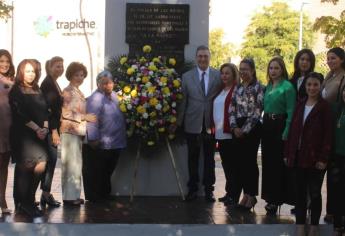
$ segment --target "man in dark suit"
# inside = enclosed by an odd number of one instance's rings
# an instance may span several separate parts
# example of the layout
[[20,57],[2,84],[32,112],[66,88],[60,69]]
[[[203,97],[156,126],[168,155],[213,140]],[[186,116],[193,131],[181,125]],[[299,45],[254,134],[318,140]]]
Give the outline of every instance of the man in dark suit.
[[210,59],[210,52],[208,47],[202,45],[197,48],[196,53],[196,60],[197,66],[184,74],[182,78],[183,99],[179,107],[177,125],[183,127],[186,134],[188,153],[188,161],[189,179],[188,184],[189,192],[185,200],[191,201],[197,198],[198,185],[199,181],[199,161],[200,151],[203,150],[204,163],[203,178],[203,182],[205,194],[205,200],[209,202],[214,202],[215,200],[213,193],[215,181],[215,163],[214,159],[215,145],[214,137],[211,136],[211,119],[213,98],[219,90],[221,86],[220,74],[219,71],[209,67]]

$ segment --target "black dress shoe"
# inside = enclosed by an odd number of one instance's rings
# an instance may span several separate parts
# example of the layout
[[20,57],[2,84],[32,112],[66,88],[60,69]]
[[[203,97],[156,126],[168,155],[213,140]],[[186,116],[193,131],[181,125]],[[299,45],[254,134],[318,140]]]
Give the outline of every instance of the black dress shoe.
[[185,200],[187,202],[193,201],[197,199],[197,192],[190,192],[186,195]]
[[215,202],[216,200],[212,192],[208,193],[205,193],[205,201],[208,202]]

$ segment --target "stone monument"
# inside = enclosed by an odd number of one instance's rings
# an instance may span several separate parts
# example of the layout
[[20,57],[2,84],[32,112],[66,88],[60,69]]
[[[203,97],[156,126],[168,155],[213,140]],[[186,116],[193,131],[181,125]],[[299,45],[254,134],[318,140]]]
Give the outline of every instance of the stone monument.
[[[208,24],[209,0],[119,0],[106,0],[105,33],[105,65],[110,57],[125,54],[136,55],[141,51],[143,45],[148,44],[152,46],[154,52],[158,55],[175,57],[180,65],[185,60],[194,60],[197,46],[208,44]],[[136,163],[138,151],[138,140],[130,138],[128,142],[127,149],[122,152],[117,168],[112,178],[112,195],[118,195],[129,196],[133,187],[135,196],[181,196],[179,190],[174,170],[165,140],[152,147],[144,147],[140,149],[140,157]],[[188,192],[186,185],[188,180],[187,151],[186,145],[173,141],[171,146],[176,162],[176,167],[184,193]],[[136,171],[136,177],[133,183],[133,177]],[[137,163],[137,172],[134,164]]]

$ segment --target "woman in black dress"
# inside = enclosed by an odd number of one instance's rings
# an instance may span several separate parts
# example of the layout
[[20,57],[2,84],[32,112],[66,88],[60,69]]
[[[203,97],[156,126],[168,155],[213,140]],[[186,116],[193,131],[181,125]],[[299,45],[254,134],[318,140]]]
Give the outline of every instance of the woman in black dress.
[[31,217],[41,216],[42,213],[35,204],[35,195],[41,175],[45,170],[48,153],[47,135],[49,131],[48,123],[49,111],[43,95],[38,86],[39,72],[38,63],[31,59],[24,59],[19,65],[17,70],[16,81],[9,94],[9,101],[12,113],[12,125],[10,134],[11,138],[11,149],[16,151],[13,154],[16,161],[14,187],[15,191],[14,196],[17,210],[21,211]]

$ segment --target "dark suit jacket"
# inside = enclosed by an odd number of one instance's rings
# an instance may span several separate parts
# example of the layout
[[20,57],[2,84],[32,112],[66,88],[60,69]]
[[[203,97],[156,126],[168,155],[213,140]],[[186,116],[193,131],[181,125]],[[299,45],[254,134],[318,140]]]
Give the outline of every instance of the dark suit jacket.
[[50,119],[50,123],[49,125],[51,130],[54,129],[58,129],[58,131],[60,126],[61,108],[63,103],[63,99],[60,93],[60,88],[56,86],[58,86],[49,75],[44,79],[44,80],[41,85],[41,90],[45,98],[50,110],[51,114]]
[[304,79],[301,85],[299,90],[298,91],[297,84],[298,79],[296,76],[294,79],[293,77],[290,81],[295,89],[297,93],[297,96],[296,97],[298,101],[301,100],[305,99],[307,96],[305,84],[306,80]]
[[303,168],[314,168],[317,161],[326,163],[331,152],[332,139],[333,135],[333,119],[330,105],[323,99],[321,98],[315,105],[307,117],[303,126],[303,119],[306,101],[306,99],[299,102],[295,110],[290,127],[289,135],[285,147],[285,156],[288,160],[288,166],[293,167],[295,166]]

